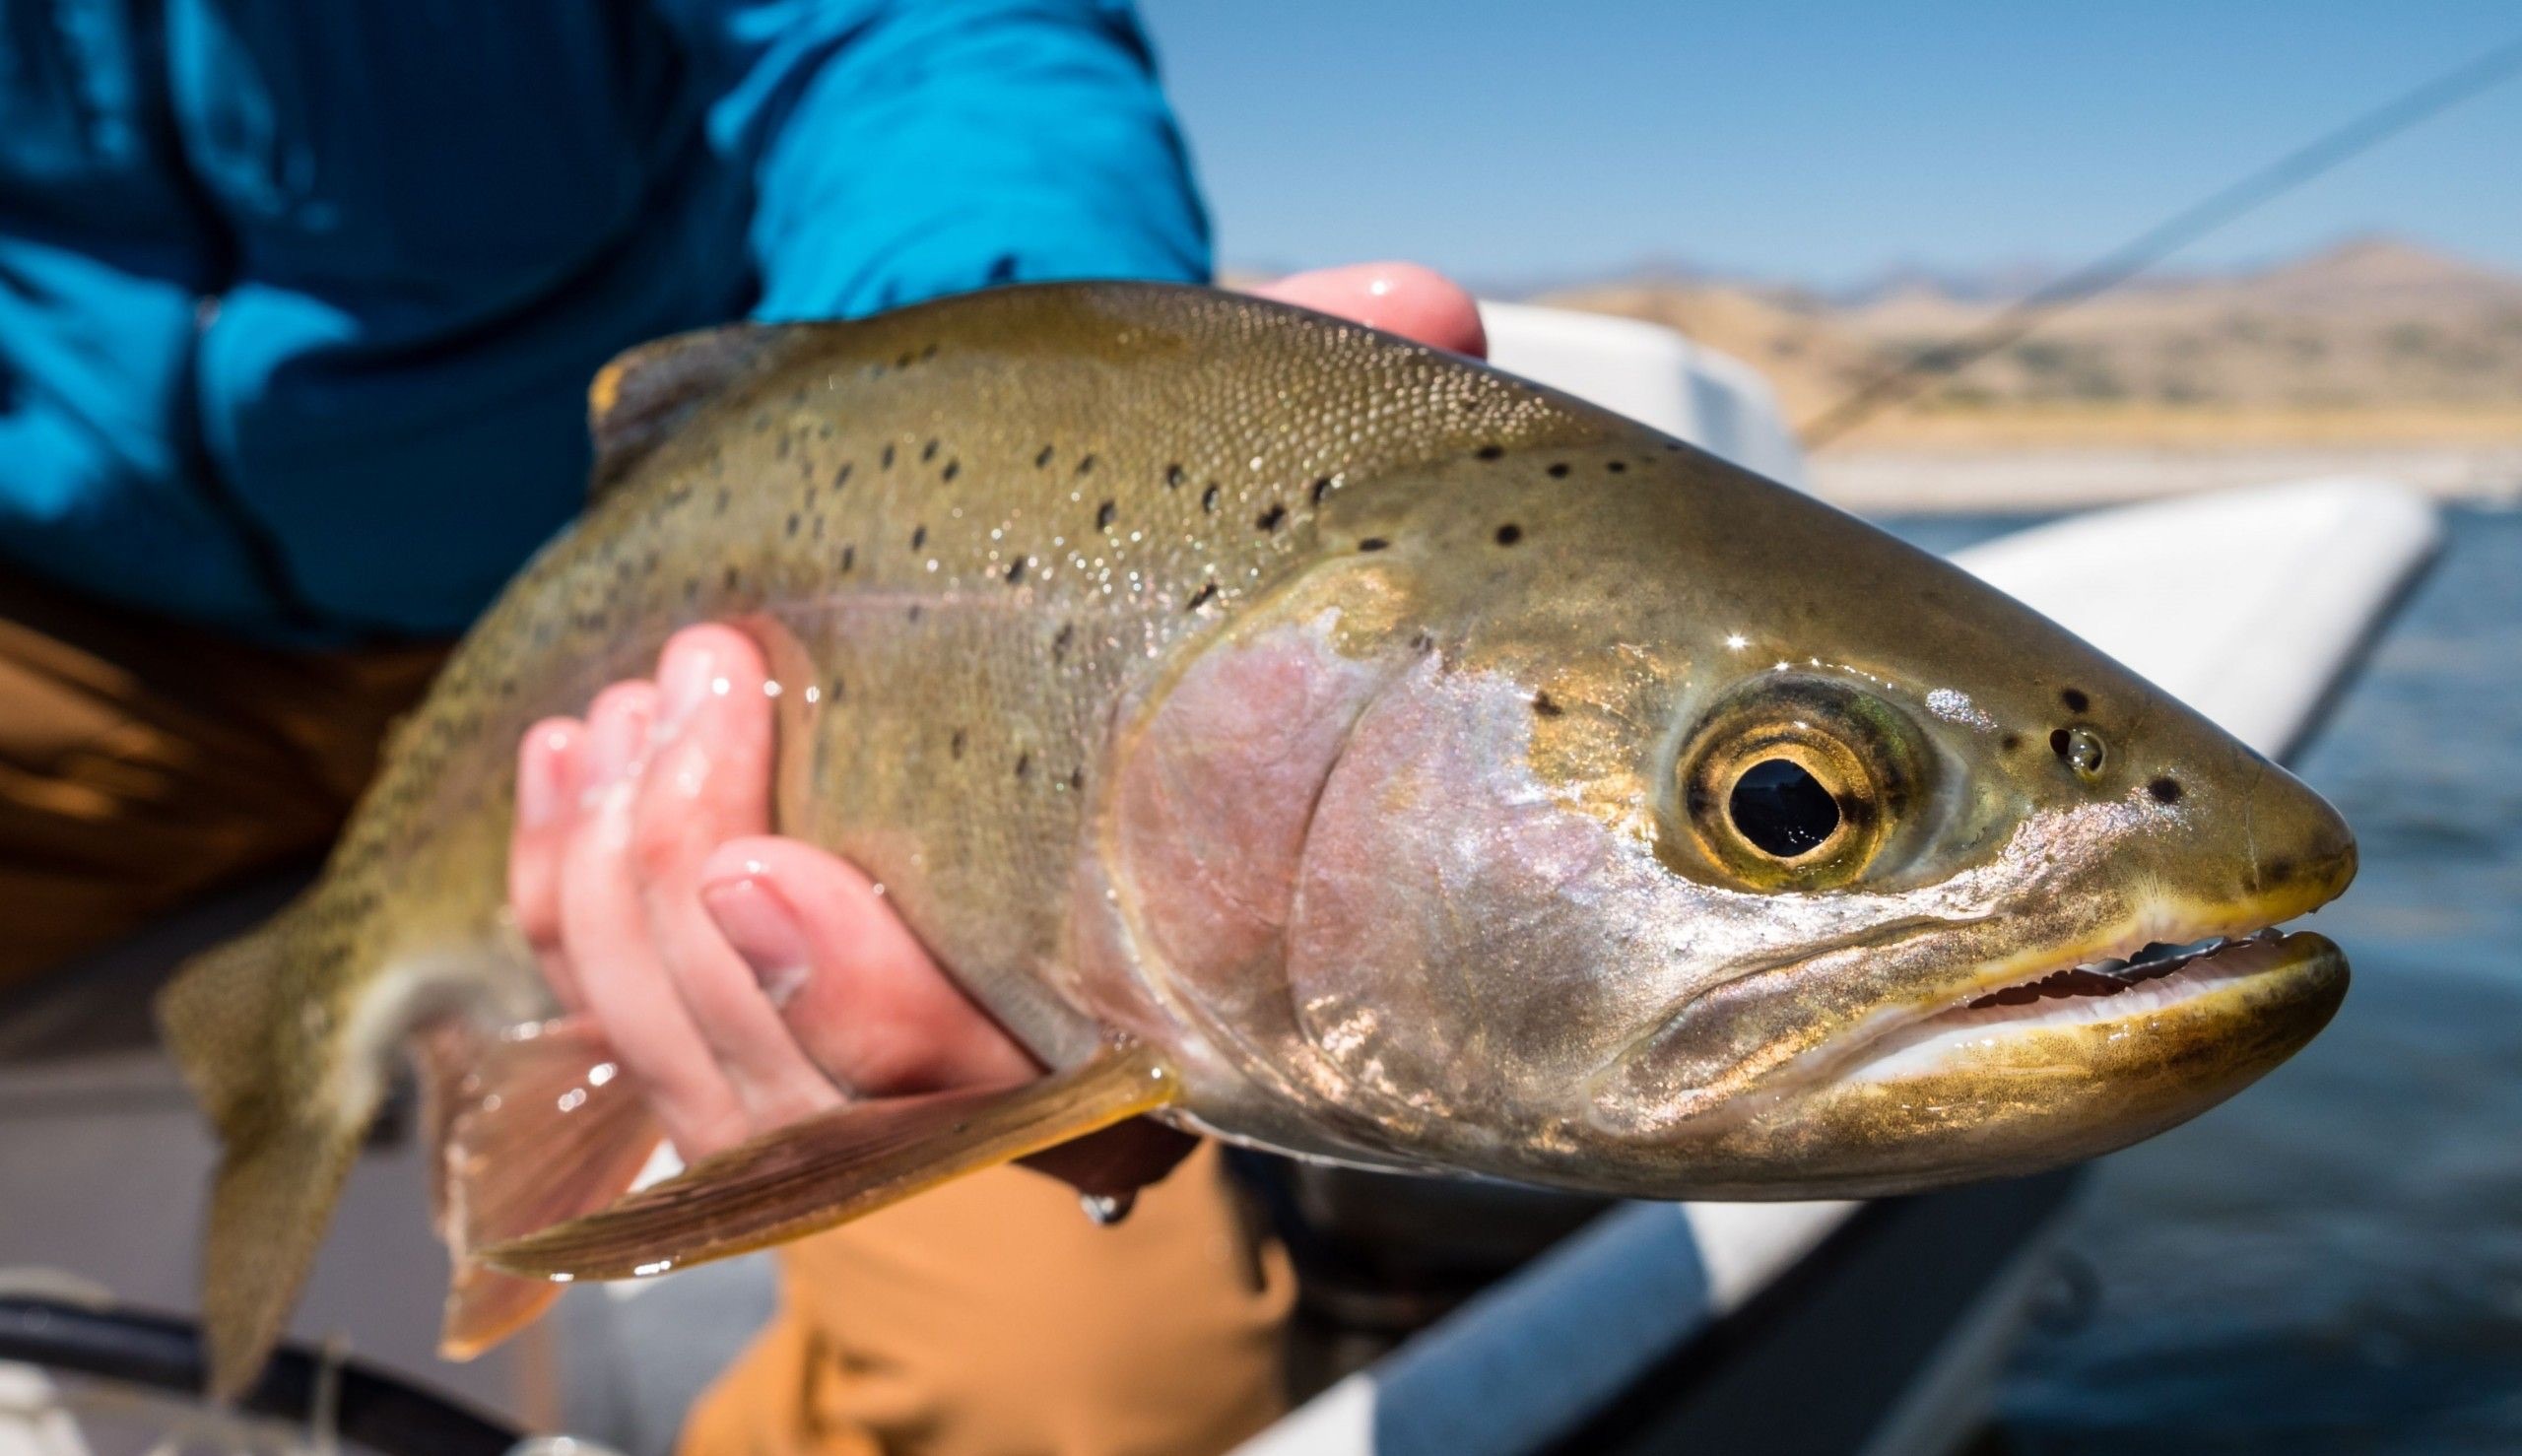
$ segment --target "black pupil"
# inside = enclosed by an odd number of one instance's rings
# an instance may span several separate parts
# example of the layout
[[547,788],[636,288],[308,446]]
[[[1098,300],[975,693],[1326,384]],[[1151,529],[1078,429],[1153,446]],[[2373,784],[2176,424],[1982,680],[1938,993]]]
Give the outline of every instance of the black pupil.
[[1754,764],[1738,778],[1730,796],[1729,811],[1734,826],[1744,837],[1763,851],[1781,859],[1799,857],[1825,842],[1839,826],[1840,812],[1831,794],[1804,767],[1788,760],[1772,759]]

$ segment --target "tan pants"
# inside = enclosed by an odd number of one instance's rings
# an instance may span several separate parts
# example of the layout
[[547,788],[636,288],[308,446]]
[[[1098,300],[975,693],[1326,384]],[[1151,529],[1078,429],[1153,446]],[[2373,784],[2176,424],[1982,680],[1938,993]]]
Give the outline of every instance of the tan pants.
[[328,842],[368,775],[385,726],[425,690],[444,649],[413,647],[363,653],[286,654],[80,601],[54,590],[0,575],[0,988],[130,933],[156,914],[252,871],[314,854]]
[[[1245,1224],[1213,1150],[1202,1150],[1115,1228],[1093,1227],[1067,1189],[1031,1171],[1000,1168],[788,1250],[780,1315],[694,1412],[683,1442],[686,1453],[931,1453],[935,1456],[1217,1452],[1270,1420],[1280,1408],[1280,1339],[1294,1284],[1281,1252]],[[0,578],[0,988],[130,933],[153,916],[235,877],[321,850],[368,776],[384,727],[427,687],[440,648],[295,655],[250,647]]]

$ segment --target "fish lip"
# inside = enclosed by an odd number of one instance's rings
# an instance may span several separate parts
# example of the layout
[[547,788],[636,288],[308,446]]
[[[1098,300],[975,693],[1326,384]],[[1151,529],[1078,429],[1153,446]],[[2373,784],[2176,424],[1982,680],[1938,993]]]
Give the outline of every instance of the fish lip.
[[[1846,1081],[1942,1029],[1980,1025],[1995,1036],[2078,1024],[2102,1024],[2164,1011],[2198,1001],[2244,980],[2274,978],[2334,962],[2343,974],[2345,959],[2326,938],[2270,921],[2244,933],[2214,932],[2171,943],[2161,937],[2162,921],[2133,929],[2103,942],[2098,956],[2071,952],[2039,971],[1981,980],[1930,1003],[1874,1019],[1816,1051],[1789,1093]],[[2062,978],[2079,974],[2121,981],[2108,990],[2089,983],[2059,986]],[[2139,953],[2169,944],[2174,954],[2148,960],[2133,960]],[[2143,973],[2129,975],[2102,968],[2109,961],[2122,961]],[[2053,986],[2024,1001],[2013,995],[2043,986]],[[2142,988],[2151,988],[2148,995],[2130,998]]]

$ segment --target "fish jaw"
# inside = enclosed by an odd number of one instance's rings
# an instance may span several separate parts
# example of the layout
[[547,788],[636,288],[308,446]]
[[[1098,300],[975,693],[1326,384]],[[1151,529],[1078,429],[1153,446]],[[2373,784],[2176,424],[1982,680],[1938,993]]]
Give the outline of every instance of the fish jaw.
[[[1879,1196],[1920,1190],[1975,1177],[2032,1172],[2116,1151],[2187,1121],[2246,1088],[2302,1048],[2327,1025],[2345,999],[2351,975],[2343,953],[2322,935],[2271,931],[2190,960],[2174,971],[2107,994],[2066,994],[2011,1005],[1985,997],[1909,1020],[1864,1040],[1812,1082],[1752,1096],[1688,1143],[1694,1196],[1743,1199]],[[1782,1185],[1776,1170],[1797,1164],[1811,1171]]]

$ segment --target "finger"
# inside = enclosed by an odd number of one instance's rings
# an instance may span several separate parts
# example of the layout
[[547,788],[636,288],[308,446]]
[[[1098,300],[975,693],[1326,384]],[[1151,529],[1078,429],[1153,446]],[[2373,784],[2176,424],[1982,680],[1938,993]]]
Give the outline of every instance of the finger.
[[562,942],[595,1020],[627,1068],[639,1079],[661,1123],[686,1158],[698,1158],[742,1140],[748,1128],[742,1109],[683,1004],[653,941],[632,857],[633,805],[657,697],[653,684],[638,683],[609,688],[589,713],[587,805],[564,854],[561,876]]
[[762,985],[720,933],[699,899],[701,866],[715,848],[730,837],[764,834],[769,827],[774,727],[766,665],[754,641],[732,629],[709,626],[683,631],[670,643],[660,666],[660,747],[644,773],[633,811],[633,848],[650,934],[689,1015],[757,1133],[837,1104],[842,1095],[798,1046]]
[[656,711],[657,692],[655,685],[645,679],[615,683],[601,692],[591,705],[587,718],[586,761],[580,785],[587,801],[581,804],[581,812],[592,806],[594,795],[633,774],[646,758]]
[[520,739],[515,789],[515,812],[508,858],[509,901],[518,931],[536,957],[555,995],[567,1011],[583,1010],[585,1001],[561,945],[560,870],[563,853],[578,818],[585,751],[586,725],[573,718],[556,717],[537,723]]
[[898,1095],[950,1088],[1010,1084],[1037,1076],[1042,1069],[1024,1048],[955,985],[861,870],[815,846],[786,838],[759,838],[724,843],[704,865],[702,897],[720,931],[782,1013],[786,1026],[809,1056],[840,1084],[868,1095]]
[[1486,357],[1487,340],[1477,302],[1468,292],[1439,273],[1418,264],[1388,261],[1318,270],[1292,275],[1254,290],[1257,295],[1330,313],[1453,352],[1479,358]]

